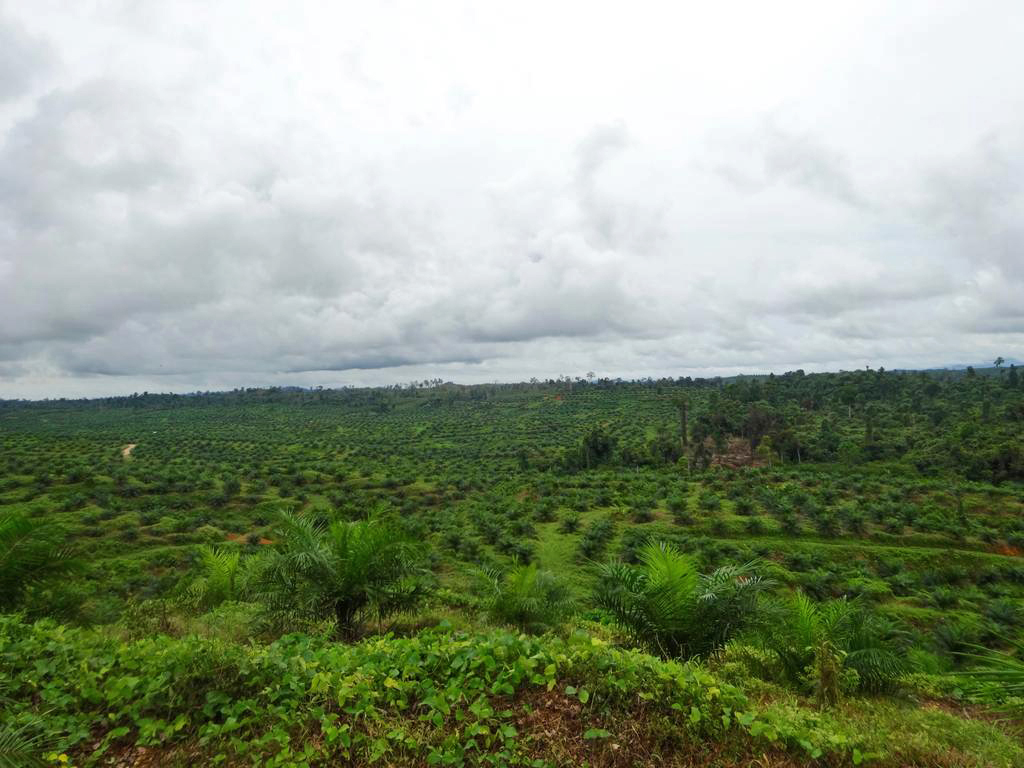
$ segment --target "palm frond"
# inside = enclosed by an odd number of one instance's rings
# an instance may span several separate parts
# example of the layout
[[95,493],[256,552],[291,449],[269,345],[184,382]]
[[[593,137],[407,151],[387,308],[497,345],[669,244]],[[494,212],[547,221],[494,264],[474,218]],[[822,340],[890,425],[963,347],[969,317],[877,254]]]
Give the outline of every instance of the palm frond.
[[64,541],[63,531],[51,522],[34,520],[21,513],[8,513],[0,516],[0,608],[12,606],[19,601],[28,587],[76,568],[80,564],[73,551]]
[[759,633],[763,648],[775,655],[786,681],[797,687],[813,688],[822,703],[833,703],[839,691],[839,674],[842,668],[856,670],[861,690],[878,692],[892,688],[909,667],[901,644],[907,639],[888,622],[868,612],[856,603],[842,599],[820,603],[814,601],[802,592],[797,592],[767,614],[772,620],[761,625]]
[[185,602],[191,607],[200,611],[207,611],[226,601],[239,599],[241,595],[240,581],[243,571],[241,553],[237,550],[205,546],[199,549],[198,575],[187,587],[184,594]]
[[[974,650],[968,653],[961,653],[957,655],[974,662],[976,666],[959,673],[964,677],[978,682],[997,683],[1007,697],[1024,698],[1024,642],[1010,642],[1010,651],[1005,651],[988,649],[980,646],[972,646]],[[1018,713],[1024,708],[1018,704],[1013,709]]]
[[277,545],[254,566],[252,575],[247,578],[251,595],[272,613],[279,615],[301,615],[314,619],[335,618],[341,632],[351,634],[366,614],[385,617],[412,605],[423,595],[420,546],[394,525],[376,518],[351,522],[338,520],[326,523],[286,512],[282,514],[276,536]]
[[516,562],[510,569],[504,570],[491,569],[482,571],[481,576],[489,593],[485,600],[485,606],[491,618],[500,623],[512,624],[522,631],[541,631],[551,628],[575,611],[575,602],[566,588],[552,573],[538,569],[536,564],[523,565]]
[[0,724],[0,768],[28,768],[32,766],[42,766],[46,764],[44,757],[45,753],[54,749],[57,741],[54,736],[46,732],[41,719],[34,718],[20,725],[8,723]]
[[758,594],[769,584],[757,577],[755,563],[723,568],[703,577],[699,574],[693,559],[668,543],[650,543],[639,554],[639,567],[610,562],[599,568],[595,596],[597,604],[639,643],[662,655],[679,657],[705,654],[722,645],[751,619],[758,609]]
[[906,658],[904,646],[909,639],[906,633],[896,629],[891,622],[859,609],[853,613],[849,621],[846,643],[846,664],[857,671],[861,689],[873,692],[881,692],[891,689],[902,676],[911,670]]

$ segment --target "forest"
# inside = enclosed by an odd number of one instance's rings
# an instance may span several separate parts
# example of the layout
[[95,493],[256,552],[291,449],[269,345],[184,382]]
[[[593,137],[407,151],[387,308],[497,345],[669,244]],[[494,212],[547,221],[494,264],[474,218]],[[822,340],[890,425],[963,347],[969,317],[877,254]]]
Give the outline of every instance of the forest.
[[586,376],[467,387],[433,379],[383,388],[280,388],[80,400],[0,401],[0,765],[455,766],[1024,766],[1024,375],[1001,360],[989,367],[927,371],[870,370],[696,379],[625,380]]

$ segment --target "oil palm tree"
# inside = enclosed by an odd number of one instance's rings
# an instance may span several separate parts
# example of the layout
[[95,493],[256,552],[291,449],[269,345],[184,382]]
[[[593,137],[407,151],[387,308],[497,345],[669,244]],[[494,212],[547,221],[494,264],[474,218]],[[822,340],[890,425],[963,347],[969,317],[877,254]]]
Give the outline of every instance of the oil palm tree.
[[666,657],[688,657],[706,654],[724,645],[726,641],[752,622],[759,610],[759,596],[769,584],[757,575],[755,563],[720,568],[708,575],[700,575],[692,558],[667,543],[650,543],[640,550],[637,567],[615,562],[601,566],[595,595],[597,604],[611,615],[614,621],[631,635],[636,642]]
[[846,637],[846,665],[858,673],[858,690],[875,693],[891,690],[902,676],[910,671],[910,665],[907,661],[906,650],[909,643],[909,633],[897,628],[890,620],[858,607],[852,613]]
[[764,644],[779,660],[783,675],[794,687],[812,689],[821,706],[836,704],[844,684],[842,675],[845,656],[844,643],[851,615],[850,605],[845,599],[818,604],[802,592],[797,592],[791,599],[779,605],[763,628],[762,637]]
[[778,658],[782,674],[790,684],[813,693],[822,708],[836,704],[845,688],[879,692],[889,687],[908,669],[899,648],[899,633],[888,623],[844,599],[818,603],[801,592],[797,592],[790,599],[776,605],[775,610],[766,612],[761,627],[762,644]]
[[46,752],[53,749],[58,740],[55,735],[46,731],[42,719],[35,717],[18,725],[12,722],[0,723],[0,768],[29,768],[29,766],[43,766],[53,764],[43,757]]
[[0,517],[0,610],[12,607],[22,599],[26,589],[47,579],[56,576],[77,566],[78,562],[65,542],[62,530],[51,523],[31,519],[21,513],[8,513]]
[[283,513],[276,535],[277,547],[263,558],[253,579],[253,595],[278,617],[299,616],[316,619],[335,618],[339,633],[352,636],[363,620],[371,616],[382,618],[413,605],[423,594],[423,573],[420,547],[398,528],[381,520],[318,522],[289,513]]
[[1024,641],[1010,642],[1010,651],[993,650],[975,645],[974,652],[959,654],[975,662],[977,666],[964,671],[962,675],[976,682],[985,682],[998,684],[1007,698],[1011,703],[1003,708],[1015,715],[1024,714],[1024,659]]
[[200,611],[208,611],[224,602],[241,599],[245,591],[246,561],[243,560],[239,551],[225,548],[205,546],[199,550],[198,575],[187,587],[184,594],[184,602]]
[[575,605],[570,593],[551,572],[538,569],[536,564],[516,564],[508,570],[492,569],[481,572],[488,592],[485,603],[488,614],[496,622],[513,625],[523,632],[543,631],[555,626],[574,611]]

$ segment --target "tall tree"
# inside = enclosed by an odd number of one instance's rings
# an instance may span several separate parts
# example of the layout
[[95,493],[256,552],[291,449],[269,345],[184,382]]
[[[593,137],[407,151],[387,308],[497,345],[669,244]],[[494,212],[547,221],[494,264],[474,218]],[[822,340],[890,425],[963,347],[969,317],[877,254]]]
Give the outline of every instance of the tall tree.
[[680,422],[680,433],[681,445],[684,453],[686,452],[689,440],[688,433],[688,421],[689,399],[684,395],[676,398],[674,403],[678,411]]
[[753,464],[754,455],[762,440],[776,422],[775,415],[770,411],[753,404],[749,410],[743,426],[744,436],[749,440],[750,460]]

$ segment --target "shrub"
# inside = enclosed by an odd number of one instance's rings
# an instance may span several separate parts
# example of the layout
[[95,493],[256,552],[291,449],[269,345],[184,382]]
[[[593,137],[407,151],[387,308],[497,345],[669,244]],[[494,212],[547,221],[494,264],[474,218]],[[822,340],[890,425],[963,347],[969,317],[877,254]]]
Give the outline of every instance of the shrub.
[[11,513],[0,516],[0,609],[12,607],[19,602],[27,588],[76,568],[79,563],[64,542],[63,532],[51,523],[33,520],[20,513]]
[[579,556],[586,560],[593,560],[602,554],[608,543],[614,535],[614,526],[611,520],[606,517],[593,521],[584,533],[579,543]]
[[562,519],[559,526],[560,532],[564,534],[572,534],[577,532],[580,527],[581,521],[579,513],[575,512],[568,512]]
[[639,524],[648,523],[654,519],[654,514],[652,508],[646,505],[641,505],[636,507],[632,510],[631,517],[632,521]]
[[491,619],[499,623],[512,625],[523,632],[537,632],[552,628],[574,611],[574,603],[568,591],[551,572],[538,569],[535,564],[526,565],[517,564],[506,570],[493,569],[483,572],[483,578],[487,587],[486,608]]
[[785,681],[798,688],[814,694],[821,706],[835,705],[842,693],[857,689],[879,691],[890,688],[908,668],[904,655],[897,642],[898,634],[890,623],[870,614],[845,600],[816,603],[802,593],[798,593],[789,600],[776,605],[764,614],[767,620],[760,631],[763,646],[777,656]]
[[382,618],[413,605],[424,593],[421,549],[397,527],[376,519],[353,522],[336,521],[329,524],[318,523],[284,512],[276,536],[278,545],[261,560],[254,578],[254,593],[273,616],[283,621],[294,615],[315,619],[334,618],[340,633],[351,636],[363,620],[371,615]]
[[721,508],[721,500],[719,496],[709,491],[705,491],[700,496],[699,501],[699,505],[701,509],[707,512],[718,512]]
[[597,604],[639,644],[667,657],[687,657],[709,653],[753,621],[758,611],[760,594],[768,584],[756,575],[754,564],[723,567],[706,576],[698,573],[693,559],[667,543],[650,543],[639,554],[640,566],[612,562],[601,567],[595,597]]

